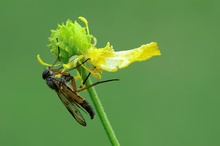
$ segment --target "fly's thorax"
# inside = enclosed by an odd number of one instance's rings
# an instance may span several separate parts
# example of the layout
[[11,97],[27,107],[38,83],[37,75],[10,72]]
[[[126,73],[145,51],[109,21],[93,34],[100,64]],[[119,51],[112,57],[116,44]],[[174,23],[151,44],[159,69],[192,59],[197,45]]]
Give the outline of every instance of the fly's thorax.
[[66,81],[65,78],[62,77],[62,76],[59,78],[56,77],[57,73],[53,72],[49,70],[50,73],[49,76],[45,79],[47,84],[50,88],[54,90],[59,91],[62,85],[65,84]]
[[59,81],[54,77],[56,76],[48,76],[50,77],[46,78],[46,82],[49,87],[54,90],[58,91],[59,89]]

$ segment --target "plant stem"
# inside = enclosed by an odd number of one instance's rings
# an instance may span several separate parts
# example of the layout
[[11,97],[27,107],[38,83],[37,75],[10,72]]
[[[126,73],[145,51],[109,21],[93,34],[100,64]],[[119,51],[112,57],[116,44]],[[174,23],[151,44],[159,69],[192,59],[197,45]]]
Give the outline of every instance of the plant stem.
[[[96,91],[94,87],[94,86],[92,87],[87,89],[92,100],[99,117],[104,128],[106,133],[107,134],[110,141],[113,146],[120,146],[120,145],[116,137],[116,135],[115,135],[110,123],[105,112],[104,113],[104,109],[99,99]],[[87,75],[87,73],[83,68],[82,70],[82,76],[84,80]],[[88,79],[85,84],[87,85],[85,86],[88,86],[92,84],[91,80],[89,77]]]

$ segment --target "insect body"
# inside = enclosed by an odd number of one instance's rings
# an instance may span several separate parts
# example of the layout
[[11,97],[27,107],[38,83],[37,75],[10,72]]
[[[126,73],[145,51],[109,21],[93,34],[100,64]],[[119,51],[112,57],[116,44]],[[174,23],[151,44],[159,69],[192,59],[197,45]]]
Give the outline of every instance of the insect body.
[[[76,119],[77,122],[83,126],[86,126],[86,122],[84,118],[78,109],[80,109],[79,108],[88,113],[89,113],[91,119],[93,119],[95,115],[93,108],[91,107],[89,103],[78,94],[79,92],[87,89],[98,84],[107,82],[112,81],[117,81],[120,79],[112,79],[103,81],[99,81],[90,85],[89,86],[77,89],[76,84],[74,78],[69,73],[65,72],[63,72],[60,70],[62,67],[58,69],[52,69],[53,67],[60,58],[59,56],[60,50],[59,46],[58,49],[58,56],[55,62],[51,66],[46,68],[43,72],[42,74],[42,78],[46,81],[47,85],[52,89],[55,90],[58,95],[60,99],[64,105],[75,119]],[[73,68],[68,70],[69,71],[78,67],[90,59],[88,59],[83,62],[77,66]],[[90,72],[83,82],[84,85],[85,83],[88,78],[90,74]],[[56,76],[59,75],[59,77]]]
[[[78,109],[78,108],[85,109],[89,114],[91,118],[92,119],[93,119],[95,114],[92,107],[89,104],[86,100],[85,100],[74,90],[75,86],[74,87],[75,82],[73,77],[69,74],[65,73],[63,73],[59,70],[51,70],[50,67],[45,69],[42,75],[42,78],[46,80],[47,85],[52,89],[56,91],[58,95],[62,102],[78,123],[84,126],[86,126],[86,124],[85,120],[82,115]],[[61,74],[61,77],[59,78],[56,77],[57,74]],[[72,85],[68,83],[71,81],[72,81]]]
[[[74,84],[75,84],[74,78],[69,74],[65,73],[63,73],[59,70],[51,70],[50,68],[46,68],[43,73],[42,76],[42,78],[46,80],[47,85],[52,89],[56,91],[58,95],[62,102],[78,123],[84,126],[86,126],[86,124],[85,120],[82,115],[78,109],[78,108],[82,108],[86,110],[89,114],[91,118],[92,119],[93,119],[95,114],[92,108],[87,101],[82,98],[74,89],[75,88]],[[61,77],[59,78],[56,77],[57,74],[61,74]],[[72,85],[68,83],[70,81],[74,82]]]

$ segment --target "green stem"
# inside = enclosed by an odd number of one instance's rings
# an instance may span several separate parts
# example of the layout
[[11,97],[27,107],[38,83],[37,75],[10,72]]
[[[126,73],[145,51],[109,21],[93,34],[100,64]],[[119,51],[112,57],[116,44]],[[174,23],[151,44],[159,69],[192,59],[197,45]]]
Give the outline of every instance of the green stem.
[[[92,100],[97,112],[103,126],[105,130],[106,134],[107,134],[110,141],[113,146],[120,146],[120,145],[113,130],[109,121],[102,105],[99,99],[96,91],[94,87],[90,87],[92,88],[87,89]],[[84,79],[87,75],[87,73],[83,68],[82,72],[82,76]],[[89,77],[88,80],[86,82],[86,86],[88,86],[92,84],[92,83]]]

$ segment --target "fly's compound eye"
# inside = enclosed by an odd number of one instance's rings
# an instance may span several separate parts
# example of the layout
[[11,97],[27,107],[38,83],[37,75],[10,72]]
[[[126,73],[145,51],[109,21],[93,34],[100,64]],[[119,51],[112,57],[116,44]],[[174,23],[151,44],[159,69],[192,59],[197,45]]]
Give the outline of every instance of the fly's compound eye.
[[50,70],[49,69],[45,69],[42,74],[42,78],[45,79],[49,77],[50,75]]

